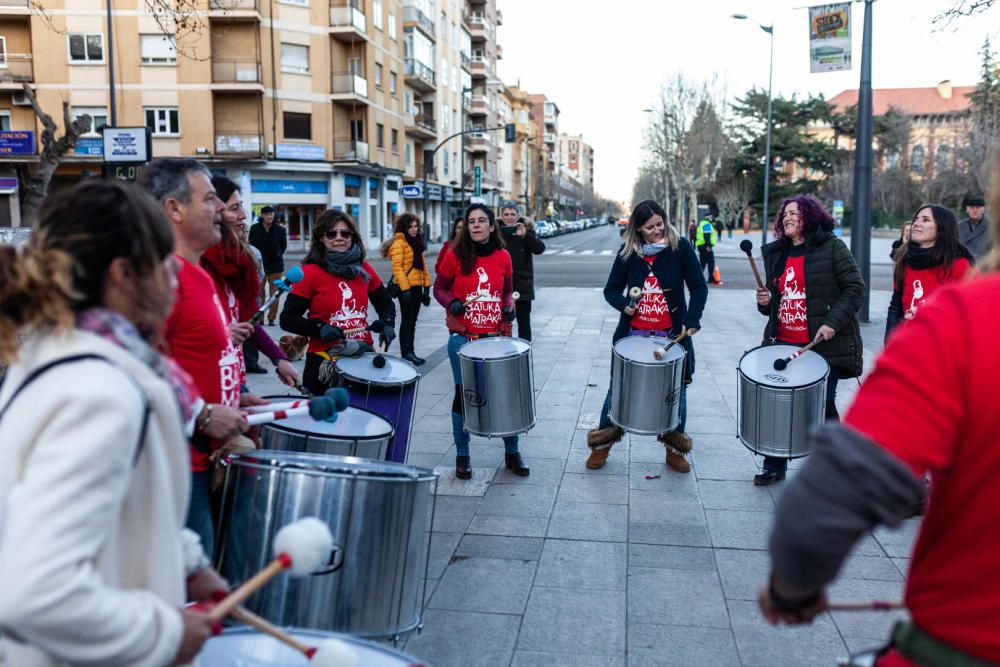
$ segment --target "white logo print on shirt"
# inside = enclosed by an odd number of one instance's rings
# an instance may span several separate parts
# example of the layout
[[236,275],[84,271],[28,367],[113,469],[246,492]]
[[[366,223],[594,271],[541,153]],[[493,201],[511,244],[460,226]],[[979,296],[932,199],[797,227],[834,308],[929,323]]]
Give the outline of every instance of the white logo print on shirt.
[[[344,281],[340,281],[338,287],[341,293],[341,306],[339,310],[329,316],[329,324],[338,326],[343,329],[348,329],[365,327],[367,323],[367,312],[358,309],[352,288]],[[364,331],[347,335],[347,338],[362,339],[366,337]]]
[[904,319],[908,320],[913,318],[916,314],[919,306],[922,306],[924,302],[924,291],[921,280],[915,279],[912,284],[913,289],[913,293],[910,304],[904,315]]

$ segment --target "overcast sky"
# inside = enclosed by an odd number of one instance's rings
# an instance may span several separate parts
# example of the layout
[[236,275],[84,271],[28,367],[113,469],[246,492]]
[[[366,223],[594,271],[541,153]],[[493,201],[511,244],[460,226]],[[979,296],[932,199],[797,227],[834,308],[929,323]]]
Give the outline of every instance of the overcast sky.
[[[744,13],[764,24],[774,23],[774,94],[823,93],[828,97],[858,86],[863,15],[863,3],[852,3],[854,71],[810,75],[808,57],[808,19],[805,0],[496,0],[504,21],[498,35],[505,54],[498,67],[503,80],[534,93],[543,92],[560,107],[560,132],[579,133],[595,148],[595,186],[604,196],[627,201],[642,155],[642,129],[661,82],[679,71],[696,80],[707,79],[715,73],[724,82],[730,98],[739,96],[754,85],[767,89],[769,37],[752,22],[729,19],[732,13]],[[930,19],[953,0],[877,0],[873,6],[873,82],[875,87],[933,86],[947,78],[955,85],[973,85],[978,79],[980,61],[978,51],[987,35],[1000,50],[1000,8],[995,8],[973,20],[960,21],[947,28],[935,28]]]

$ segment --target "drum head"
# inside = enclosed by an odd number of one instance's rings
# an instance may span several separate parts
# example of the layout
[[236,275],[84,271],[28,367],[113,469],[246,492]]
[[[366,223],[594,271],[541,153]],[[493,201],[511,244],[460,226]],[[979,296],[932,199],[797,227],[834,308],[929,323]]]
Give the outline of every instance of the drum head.
[[[308,415],[291,417],[267,424],[261,427],[295,434],[310,435],[332,438],[348,438],[360,440],[390,438],[394,432],[393,426],[385,419],[365,409],[350,406],[337,415],[337,420],[332,423],[314,420]],[[274,402],[282,397],[267,397]]]
[[614,351],[621,357],[629,361],[645,364],[667,364],[685,356],[685,351],[681,344],[674,345],[670,347],[663,359],[657,360],[654,355],[655,350],[663,348],[670,343],[670,339],[657,337],[629,336],[618,341],[614,346]]
[[311,453],[275,450],[256,450],[251,452],[230,456],[228,460],[231,466],[236,467],[243,465],[309,471],[324,474],[358,476],[384,479],[403,478],[409,480],[432,479],[437,475],[434,471],[422,468],[395,463],[354,457],[346,457]]
[[401,358],[383,354],[386,364],[381,368],[375,367],[373,363],[376,353],[370,352],[357,357],[342,357],[337,360],[335,367],[338,373],[346,378],[371,384],[392,386],[411,383],[416,380],[419,374],[414,366]]
[[[226,629],[221,635],[210,638],[204,645],[194,662],[195,667],[310,667],[310,659],[298,651],[271,637],[245,627]],[[338,635],[311,630],[286,629],[294,638],[308,646],[319,646],[326,640],[336,638],[346,643],[356,658],[355,664],[367,667],[403,667],[419,663],[417,659],[374,642],[365,641],[346,635]]]
[[811,385],[823,379],[829,373],[829,365],[821,355],[810,350],[801,355],[787,365],[784,370],[779,371],[774,368],[774,361],[790,356],[800,348],[791,345],[777,344],[754,348],[744,354],[739,363],[740,372],[755,383],[766,386],[778,388],[791,388]]
[[459,351],[459,355],[468,359],[479,360],[501,359],[522,354],[530,350],[531,344],[527,341],[519,338],[503,337],[491,337],[471,341],[463,345]]

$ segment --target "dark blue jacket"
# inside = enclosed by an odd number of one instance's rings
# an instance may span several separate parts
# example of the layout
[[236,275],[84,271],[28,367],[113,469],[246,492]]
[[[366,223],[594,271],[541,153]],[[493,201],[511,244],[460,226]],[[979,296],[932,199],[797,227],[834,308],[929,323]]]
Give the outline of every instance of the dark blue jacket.
[[[675,251],[668,248],[658,255],[652,265],[652,271],[664,292],[673,324],[672,333],[679,336],[681,328],[700,327],[700,320],[707,300],[708,288],[695,251],[688,240],[681,238]],[[614,308],[622,313],[613,338],[613,343],[627,336],[630,327],[631,317],[622,311],[629,305],[628,291],[632,286],[642,287],[649,273],[649,265],[642,257],[634,253],[626,260],[621,258],[622,245],[617,253],[604,290],[605,299]],[[685,338],[681,343],[688,353],[686,369],[688,375],[693,374],[695,361],[691,338]],[[690,303],[685,299],[684,288],[685,284],[690,294]]]

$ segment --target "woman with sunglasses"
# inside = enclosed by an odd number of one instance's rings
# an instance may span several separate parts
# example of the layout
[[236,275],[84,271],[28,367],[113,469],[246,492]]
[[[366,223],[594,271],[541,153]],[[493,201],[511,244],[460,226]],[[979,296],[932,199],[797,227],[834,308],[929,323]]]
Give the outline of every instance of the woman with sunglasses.
[[[513,292],[513,270],[510,255],[506,251],[492,210],[481,204],[473,204],[466,209],[464,231],[457,235],[448,253],[444,258],[434,284],[434,297],[446,310],[446,325],[450,334],[447,348],[455,385],[451,417],[456,451],[456,478],[471,479],[472,473],[469,445],[471,436],[464,428],[461,370],[458,355],[459,348],[471,340],[502,335],[509,336],[515,315]],[[528,476],[530,472],[519,455],[519,440],[517,435],[504,437],[505,465],[517,475]]]
[[911,221],[909,237],[896,252],[896,260],[893,277],[894,290],[888,310],[885,338],[887,343],[892,331],[904,322],[913,318],[936,290],[944,284],[962,279],[974,266],[974,259],[970,252],[960,243],[958,223],[954,214],[947,208],[936,205],[925,205],[918,210]]
[[415,354],[415,329],[421,304],[430,306],[430,296],[431,278],[426,266],[424,254],[426,245],[419,218],[411,213],[403,213],[396,221],[394,239],[384,246],[383,256],[391,259],[393,278],[399,290],[399,301],[401,317],[400,340],[400,351],[403,358],[417,366],[426,362]]
[[341,355],[351,356],[373,349],[374,343],[367,318],[369,302],[373,305],[384,328],[380,336],[381,346],[387,346],[394,338],[395,309],[386,288],[372,266],[367,262],[365,248],[352,218],[344,212],[330,209],[319,216],[313,228],[310,248],[302,263],[303,279],[292,286],[279,319],[282,330],[309,338],[302,385],[313,394],[322,394],[330,386],[332,362]]

